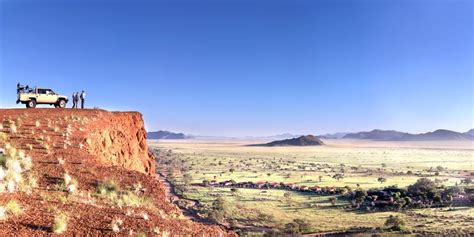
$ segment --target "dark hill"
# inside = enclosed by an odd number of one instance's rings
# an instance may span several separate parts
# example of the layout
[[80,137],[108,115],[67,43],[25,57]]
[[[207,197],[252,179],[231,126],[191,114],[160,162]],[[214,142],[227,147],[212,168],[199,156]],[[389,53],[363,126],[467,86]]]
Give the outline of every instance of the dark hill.
[[347,139],[360,139],[379,140],[398,140],[408,133],[405,133],[392,130],[382,130],[376,129],[369,132],[365,132],[351,133],[347,134],[342,138]]
[[288,139],[275,141],[265,144],[260,145],[263,146],[271,146],[269,147],[278,146],[317,146],[325,144],[322,141],[316,137],[312,135],[308,135],[306,136],[301,136],[297,138]]
[[187,138],[185,134],[181,133],[175,133],[167,131],[165,131],[159,130],[161,131],[153,132],[148,132],[147,135],[147,139],[185,139]]

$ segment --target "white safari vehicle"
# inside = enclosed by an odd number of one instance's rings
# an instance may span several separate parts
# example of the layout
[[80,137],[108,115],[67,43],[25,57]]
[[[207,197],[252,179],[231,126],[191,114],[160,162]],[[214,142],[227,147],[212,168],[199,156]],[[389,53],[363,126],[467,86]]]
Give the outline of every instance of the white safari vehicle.
[[68,101],[67,96],[56,94],[52,89],[40,88],[29,88],[28,86],[24,87],[19,84],[17,86],[17,104],[20,103],[25,104],[27,108],[35,108],[37,104],[46,104],[53,105],[57,108],[65,108]]

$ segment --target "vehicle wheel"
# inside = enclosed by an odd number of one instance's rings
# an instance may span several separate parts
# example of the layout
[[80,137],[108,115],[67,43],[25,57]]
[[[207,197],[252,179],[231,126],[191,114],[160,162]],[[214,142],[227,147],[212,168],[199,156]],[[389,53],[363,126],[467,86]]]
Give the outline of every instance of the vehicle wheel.
[[54,104],[54,105],[55,108],[59,108],[59,105],[58,104]]
[[36,106],[36,101],[34,100],[30,100],[29,102],[28,100],[27,107],[28,108],[35,108]]
[[58,107],[61,108],[65,108],[66,104],[65,100],[60,100],[58,104]]

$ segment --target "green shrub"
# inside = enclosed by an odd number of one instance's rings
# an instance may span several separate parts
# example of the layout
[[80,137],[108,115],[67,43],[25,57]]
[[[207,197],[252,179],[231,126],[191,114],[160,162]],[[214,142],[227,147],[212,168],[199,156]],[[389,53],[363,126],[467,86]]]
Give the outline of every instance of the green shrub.
[[53,227],[53,232],[56,233],[60,234],[65,232],[67,229],[67,224],[68,218],[66,214],[64,213],[59,213],[55,215]]
[[0,155],[0,165],[4,167],[6,164],[7,157],[5,155],[1,154]]
[[135,192],[137,187],[142,185],[134,185],[134,190],[122,190],[116,182],[109,179],[99,183],[97,187],[97,196],[104,198],[117,205],[122,206],[132,206],[136,207],[145,206],[151,206],[152,202],[148,198],[143,196],[140,196]]
[[390,229],[392,230],[399,231],[403,230],[405,225],[405,222],[401,217],[397,216],[390,215],[385,222],[385,226]]
[[22,211],[22,209],[20,205],[17,201],[13,200],[12,200],[8,202],[5,207],[7,211],[8,212],[14,215],[20,214]]
[[98,193],[103,195],[112,192],[116,192],[119,190],[119,186],[118,185],[115,181],[110,179],[106,179],[98,184],[97,189]]
[[78,186],[79,185],[77,180],[73,178],[67,173],[65,173],[63,177],[63,179],[60,183],[56,185],[56,189],[60,191],[66,191],[70,193],[74,193],[77,190]]

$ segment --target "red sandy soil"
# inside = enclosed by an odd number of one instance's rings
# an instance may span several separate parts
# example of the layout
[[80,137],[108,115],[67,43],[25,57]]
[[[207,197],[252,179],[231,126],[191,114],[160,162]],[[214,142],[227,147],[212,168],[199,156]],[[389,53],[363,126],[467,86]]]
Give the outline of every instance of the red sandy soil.
[[[128,235],[132,231],[134,235],[141,232],[149,236],[162,236],[153,232],[158,227],[162,234],[165,230],[172,236],[235,236],[233,232],[228,232],[220,227],[195,223],[183,217],[179,209],[167,201],[164,185],[155,178],[155,163],[147,151],[146,136],[141,115],[135,112],[118,113],[99,110],[54,109],[0,109],[0,131],[7,135],[7,142],[17,149],[22,150],[33,159],[32,171],[38,180],[38,187],[30,194],[22,192],[8,193],[0,193],[0,205],[4,205],[10,200],[18,200],[24,212],[0,221],[0,236],[24,236],[53,235],[52,228],[55,214],[59,211],[66,213],[68,217],[68,223],[65,235]],[[123,188],[129,188],[138,182],[144,187],[143,195],[151,199],[155,208],[139,207],[120,207],[100,197],[94,197],[99,182],[106,179],[113,179]],[[79,182],[79,191],[70,195],[55,188],[61,182],[66,171]],[[119,233],[112,231],[111,224],[114,219],[120,219],[124,222]],[[143,219],[143,212],[149,216],[148,220]],[[0,149],[6,144],[0,141]],[[59,159],[64,160],[64,164],[60,164]],[[12,131],[12,127],[16,127],[16,132]]]

